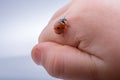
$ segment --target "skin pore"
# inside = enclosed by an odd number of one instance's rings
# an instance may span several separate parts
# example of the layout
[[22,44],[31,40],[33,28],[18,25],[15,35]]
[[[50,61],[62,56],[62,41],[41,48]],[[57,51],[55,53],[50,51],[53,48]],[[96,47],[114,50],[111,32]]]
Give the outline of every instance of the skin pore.
[[[120,80],[120,35],[119,37],[120,31],[120,1],[118,0],[72,0],[72,1],[56,12],[49,22],[46,27],[40,35],[38,44],[33,48],[32,53],[32,57],[36,64],[41,64],[48,72],[52,76],[64,79],[77,80]],[[70,25],[67,29],[64,34],[56,34],[54,31],[54,26],[55,22],[64,17],[68,20],[68,24]]]

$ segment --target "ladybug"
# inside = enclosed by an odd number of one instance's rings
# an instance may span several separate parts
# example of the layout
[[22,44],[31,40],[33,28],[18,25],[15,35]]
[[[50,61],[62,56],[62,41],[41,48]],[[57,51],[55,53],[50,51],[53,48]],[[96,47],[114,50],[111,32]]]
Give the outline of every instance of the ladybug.
[[54,25],[54,30],[56,34],[60,34],[64,33],[67,28],[67,19],[65,18],[61,19],[59,19]]

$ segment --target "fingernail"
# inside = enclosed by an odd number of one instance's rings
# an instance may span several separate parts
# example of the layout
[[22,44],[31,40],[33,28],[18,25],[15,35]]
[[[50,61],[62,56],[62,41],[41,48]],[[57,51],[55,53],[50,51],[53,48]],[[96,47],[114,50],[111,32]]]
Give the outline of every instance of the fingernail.
[[41,65],[41,53],[39,45],[35,45],[37,46],[33,47],[31,55],[33,60],[37,65]]

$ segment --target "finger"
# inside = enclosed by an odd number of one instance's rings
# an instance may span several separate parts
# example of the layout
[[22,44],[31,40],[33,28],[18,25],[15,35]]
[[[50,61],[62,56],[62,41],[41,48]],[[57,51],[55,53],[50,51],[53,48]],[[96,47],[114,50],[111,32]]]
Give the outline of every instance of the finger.
[[61,78],[77,78],[86,79],[90,78],[89,79],[93,77],[93,74],[95,74],[94,62],[91,59],[90,55],[89,55],[86,53],[82,52],[79,50],[73,47],[68,46],[64,45],[60,45],[55,43],[49,42],[45,42],[41,43],[35,46],[32,52],[32,57],[34,61],[38,64],[42,64],[48,72],[50,74],[53,76]]

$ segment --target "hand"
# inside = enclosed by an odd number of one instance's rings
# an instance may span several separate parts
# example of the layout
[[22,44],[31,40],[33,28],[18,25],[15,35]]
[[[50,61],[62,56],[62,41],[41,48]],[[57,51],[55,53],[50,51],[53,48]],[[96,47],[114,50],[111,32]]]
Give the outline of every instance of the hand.
[[[56,13],[52,18],[45,29],[44,30],[40,35],[38,44],[33,48],[32,53],[32,57],[34,61],[38,64],[39,64],[43,65],[50,75],[61,78],[65,79],[78,80],[120,80],[120,1],[118,0],[72,0],[71,2],[62,8],[58,11]],[[62,34],[56,34],[54,31],[54,26],[55,22],[64,17],[67,19],[70,26],[68,27],[66,32]]]

